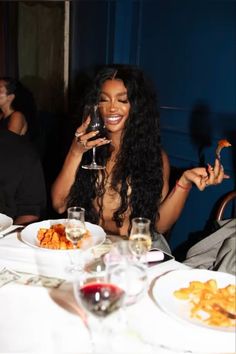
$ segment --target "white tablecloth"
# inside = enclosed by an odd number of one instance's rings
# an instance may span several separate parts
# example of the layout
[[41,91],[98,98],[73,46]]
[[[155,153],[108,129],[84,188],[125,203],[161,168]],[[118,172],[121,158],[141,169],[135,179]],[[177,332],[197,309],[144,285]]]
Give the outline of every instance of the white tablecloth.
[[[78,310],[73,296],[72,287],[69,282],[65,282],[57,289],[49,289],[39,286],[29,286],[12,283],[0,287],[0,353],[91,353],[91,348],[88,331],[78,314]],[[162,311],[153,301],[147,293],[139,302],[126,308],[126,313],[128,321],[128,328],[115,343],[115,348],[106,352],[113,353],[141,353],[146,354],[167,353],[232,353],[236,352],[235,341],[235,333],[209,329],[176,320]],[[65,276],[65,268],[70,260],[66,252],[53,252],[35,249],[23,243],[15,233],[0,240],[0,267],[4,266],[16,271],[54,276],[59,278]],[[148,270],[148,274],[150,282],[156,277],[170,270],[183,269],[189,269],[180,263],[172,260],[153,267]]]

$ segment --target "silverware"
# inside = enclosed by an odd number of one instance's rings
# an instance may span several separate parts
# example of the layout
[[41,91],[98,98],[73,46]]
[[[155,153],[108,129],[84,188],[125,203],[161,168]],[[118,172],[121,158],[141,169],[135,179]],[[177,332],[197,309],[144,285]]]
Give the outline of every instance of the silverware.
[[1,239],[11,234],[11,233],[19,231],[23,229],[25,227],[23,226],[16,225],[14,226],[9,227],[11,228],[8,232],[6,229],[4,233],[4,231],[2,232],[0,232],[0,239]]
[[230,312],[221,306],[222,305],[217,304],[213,304],[213,306],[211,306],[215,309],[214,310],[219,312],[225,315],[229,318],[232,319],[236,319],[236,313],[234,313]]

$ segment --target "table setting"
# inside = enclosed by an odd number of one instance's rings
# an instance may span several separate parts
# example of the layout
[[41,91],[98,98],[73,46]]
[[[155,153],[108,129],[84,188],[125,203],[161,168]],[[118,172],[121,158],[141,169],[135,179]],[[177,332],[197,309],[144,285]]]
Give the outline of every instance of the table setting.
[[[189,303],[174,296],[175,291],[186,289],[192,281],[204,284],[210,280],[216,282],[219,288],[235,285],[235,277],[226,273],[191,268],[177,261],[170,255],[157,249],[151,250],[138,258],[131,252],[128,240],[124,240],[115,235],[107,235],[101,227],[85,222],[86,227],[91,237],[85,249],[51,249],[41,247],[37,237],[39,229],[48,230],[54,223],[65,224],[65,219],[39,221],[22,228],[0,214],[0,224],[7,234],[0,239],[0,353],[81,353],[85,354],[102,352],[107,353],[165,353],[222,354],[235,352],[235,325],[226,327],[210,325],[198,318],[190,316]],[[82,267],[74,272],[67,271],[71,261],[71,253]],[[97,345],[93,337],[94,333],[101,343]],[[92,293],[96,282],[96,296]],[[94,305],[94,301],[99,294],[100,298]],[[94,281],[90,286],[88,279]],[[103,290],[101,284],[105,285]]]

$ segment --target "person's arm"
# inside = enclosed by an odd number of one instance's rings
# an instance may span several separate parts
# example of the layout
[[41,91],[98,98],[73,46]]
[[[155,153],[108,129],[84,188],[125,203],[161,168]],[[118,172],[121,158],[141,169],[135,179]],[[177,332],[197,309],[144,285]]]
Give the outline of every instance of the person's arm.
[[23,114],[21,112],[15,111],[17,112],[12,113],[8,125],[8,130],[20,135],[24,135],[26,133],[28,126],[27,128],[27,123],[25,118]]
[[19,183],[15,194],[16,214],[14,221],[15,224],[27,225],[40,219],[44,215],[46,207],[46,189],[43,170],[38,154],[34,150],[30,149],[24,153],[26,154],[22,158],[21,164],[22,168],[19,178]]
[[160,233],[166,233],[173,225],[179,217],[182,211],[191,189],[192,185],[194,183],[201,192],[209,185],[214,185],[218,184],[222,182],[224,178],[229,178],[229,176],[224,175],[224,170],[218,159],[215,160],[215,164],[213,169],[209,164],[207,169],[202,167],[194,168],[190,170],[186,170],[182,175],[171,192],[168,195],[166,192],[169,179],[169,170],[170,170],[168,158],[165,154],[163,157],[163,167],[164,187],[163,200],[161,203],[159,211],[160,215],[160,218],[157,222],[157,228]]
[[106,144],[110,143],[110,141],[106,139],[100,138],[95,140],[89,141],[88,140],[97,135],[98,132],[85,133],[87,127],[90,121],[89,117],[76,131],[80,138],[74,138],[68,153],[66,157],[62,168],[60,172],[52,186],[51,193],[52,203],[53,207],[58,213],[62,213],[66,210],[67,204],[67,198],[69,194],[71,187],[74,183],[77,169],[80,164],[82,159],[83,153],[89,150],[95,146],[97,147]]
[[73,141],[65,160],[62,168],[60,172],[52,186],[51,192],[52,204],[54,209],[59,213],[63,213],[66,209],[66,199],[70,191],[70,189],[74,182],[78,166],[80,165],[83,153],[78,145],[76,138]]
[[19,225],[27,225],[31,223],[35,222],[39,220],[39,216],[33,215],[23,215],[18,217],[14,220],[14,224]]

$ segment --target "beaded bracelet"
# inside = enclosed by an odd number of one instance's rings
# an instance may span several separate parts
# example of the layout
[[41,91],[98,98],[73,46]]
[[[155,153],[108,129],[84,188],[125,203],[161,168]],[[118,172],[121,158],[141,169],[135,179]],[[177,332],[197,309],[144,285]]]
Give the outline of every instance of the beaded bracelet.
[[186,191],[189,191],[192,187],[192,185],[191,185],[187,187],[185,187],[180,184],[179,185],[179,180],[177,180],[176,183],[176,187],[178,187]]

